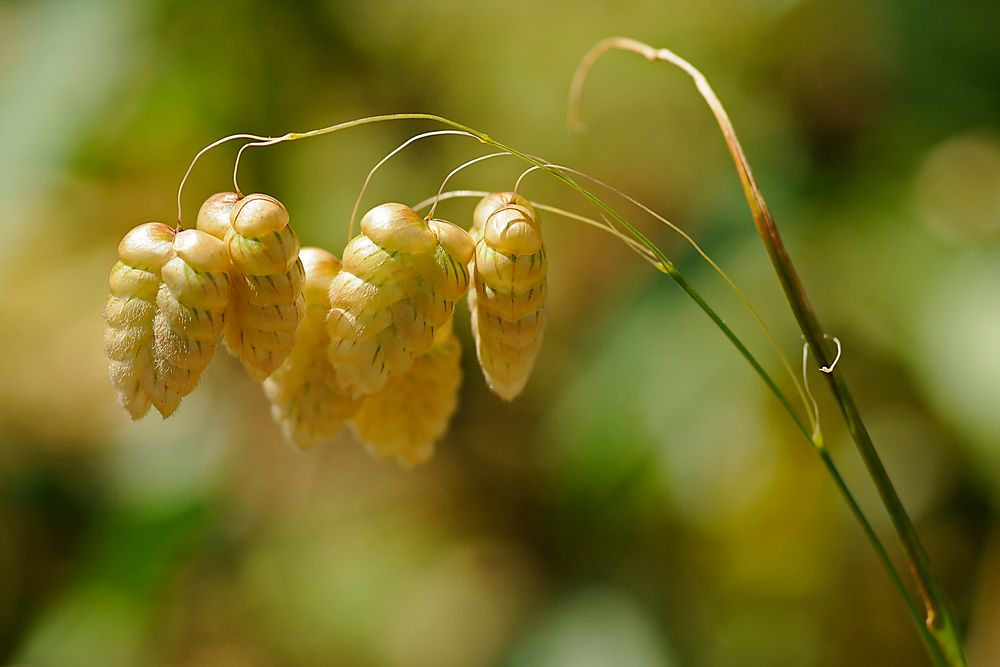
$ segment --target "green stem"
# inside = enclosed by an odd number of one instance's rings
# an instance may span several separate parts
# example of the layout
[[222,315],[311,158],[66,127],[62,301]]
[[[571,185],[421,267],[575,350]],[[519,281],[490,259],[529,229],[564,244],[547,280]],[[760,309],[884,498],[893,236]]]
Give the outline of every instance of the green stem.
[[[601,43],[586,56],[574,81],[573,100],[577,102],[588,67],[606,50],[619,49],[638,53],[650,60],[668,62],[688,74],[711,109],[722,132],[738,172],[756,227],[801,330],[821,366],[831,366],[831,352],[823,331],[751,170],[747,159],[726,111],[703,74],[688,62],[668,49],[656,49],[631,39],[615,38]],[[926,612],[925,626],[947,666],[965,667],[967,663],[958,634],[957,625],[940,581],[933,571],[927,554],[870,437],[849,388],[840,371],[836,369],[826,374],[830,388],[900,541]],[[579,104],[572,104],[573,118],[578,121]]]

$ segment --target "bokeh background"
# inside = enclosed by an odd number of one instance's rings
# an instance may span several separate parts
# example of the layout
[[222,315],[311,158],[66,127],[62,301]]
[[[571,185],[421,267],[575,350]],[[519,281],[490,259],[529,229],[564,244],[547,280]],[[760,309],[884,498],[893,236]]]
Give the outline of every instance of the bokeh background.
[[[230,132],[284,133],[378,113],[426,110],[465,122],[526,151],[577,166],[618,185],[690,231],[751,295],[794,360],[802,345],[753,228],[721,137],[688,80],[670,68],[618,53],[596,65],[585,98],[588,133],[572,137],[565,129],[567,89],[577,59],[598,39],[619,33],[673,48],[703,68],[726,103],[823,322],[845,344],[842,366],[962,621],[972,665],[1000,665],[1000,45],[1000,4],[978,0],[717,0],[697,2],[378,1],[2,0],[0,12],[0,664],[22,667],[239,666],[559,667],[929,665],[899,600],[815,456],[747,365],[674,284],[595,230],[549,217],[545,221],[551,269],[550,324],[534,376],[522,398],[508,405],[488,393],[471,353],[466,309],[458,309],[466,372],[458,411],[433,463],[412,472],[373,459],[347,434],[307,455],[284,444],[260,389],[224,351],[172,419],[129,422],[106,378],[101,311],[118,239],[146,220],[172,221],[177,182],[197,149]],[[286,204],[304,243],[341,251],[354,198],[369,167],[406,137],[434,125],[401,122],[250,152],[242,173],[243,190],[271,192]],[[422,141],[390,162],[374,180],[365,203],[423,200],[453,166],[484,151],[465,138]],[[669,231],[623,206],[725,315],[787,389],[789,381],[730,291]],[[894,539],[817,373],[812,372],[827,442],[890,545]],[[229,188],[233,146],[211,152],[194,171],[183,203],[189,221],[206,195]],[[457,187],[507,190],[523,166],[494,159],[456,177]],[[532,198],[588,214],[587,204],[538,173],[523,186]],[[442,216],[467,225],[472,202],[443,203]]]

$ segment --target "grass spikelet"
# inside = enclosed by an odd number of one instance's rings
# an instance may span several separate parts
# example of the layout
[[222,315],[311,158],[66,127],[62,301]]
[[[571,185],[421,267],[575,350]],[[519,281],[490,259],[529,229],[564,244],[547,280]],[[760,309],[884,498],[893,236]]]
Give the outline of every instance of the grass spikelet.
[[346,246],[342,270],[330,284],[330,313],[327,326],[330,337],[329,358],[335,368],[340,386],[353,397],[369,395],[382,389],[391,376],[408,370],[416,357],[427,351],[433,345],[435,331],[449,321],[456,301],[468,290],[470,279],[467,267],[474,250],[470,237],[465,231],[449,223],[437,220],[426,221],[407,206],[391,203],[377,206],[366,214],[361,221],[362,232]]
[[199,212],[197,227],[223,241],[226,245],[232,263],[233,293],[224,331],[226,347],[239,359],[256,380],[263,381],[285,360],[295,344],[295,333],[305,314],[305,302],[302,292],[305,277],[302,265],[298,258],[299,240],[290,225],[287,211],[281,203],[268,195],[254,194],[241,198],[235,193],[219,193],[207,199]]
[[473,266],[474,288],[469,293],[469,305],[472,317],[472,328],[478,358],[486,380],[491,389],[504,400],[511,400],[521,393],[531,373],[544,334],[547,261],[537,212],[527,200],[515,193],[494,193],[483,198],[475,209],[473,226],[470,232],[476,244],[475,259]]
[[457,405],[458,391],[461,383],[460,346],[449,323],[438,329],[433,346],[417,358],[407,372],[393,376],[382,390],[365,398],[359,411],[350,422],[357,437],[379,458],[395,458],[405,467],[412,467],[427,461],[433,456],[435,445],[446,431]]
[[152,402],[164,418],[175,412],[182,398],[194,389],[202,373],[212,359],[221,334],[230,297],[229,259],[224,244],[210,234],[194,229],[178,232],[174,239],[175,256],[161,268],[162,283],[156,296],[157,310],[153,323],[154,333],[154,361],[157,383]]
[[104,316],[108,325],[104,337],[105,350],[109,360],[109,375],[118,392],[118,400],[134,420],[146,415],[152,403],[156,384],[154,362],[154,320],[157,309],[157,295],[161,285],[161,269],[174,255],[173,242],[174,230],[160,223],[150,222],[132,229],[118,245],[119,260],[112,268],[109,279],[110,295],[105,305]]
[[299,252],[305,271],[305,286],[304,293],[307,307],[305,317],[298,330],[296,342],[291,352],[280,367],[262,384],[272,406],[272,413],[290,443],[302,450],[309,449],[322,440],[334,437],[357,410],[359,403],[344,392],[336,382],[336,372],[329,360],[327,353],[330,341],[326,326],[326,321],[330,306],[329,288],[331,282],[340,269],[341,262],[326,250],[306,247]]

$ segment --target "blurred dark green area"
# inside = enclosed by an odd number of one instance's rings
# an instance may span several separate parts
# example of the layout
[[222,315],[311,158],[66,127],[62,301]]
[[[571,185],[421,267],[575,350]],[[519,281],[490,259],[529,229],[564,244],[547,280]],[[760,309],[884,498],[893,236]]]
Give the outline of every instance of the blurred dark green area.
[[[596,65],[585,96],[586,135],[565,131],[567,87],[577,61],[596,40],[619,33],[672,48],[702,67],[726,103],[823,322],[844,344],[843,364],[879,447],[964,623],[972,665],[1000,665],[1000,40],[1000,4],[980,1],[714,0],[705,2],[335,1],[25,0],[0,2],[0,419],[0,664],[15,666],[466,666],[551,667],[928,665],[899,600],[813,453],[747,365],[674,285],[596,230],[546,217],[551,278],[547,340],[525,395],[508,405],[489,394],[474,361],[464,306],[457,311],[465,353],[461,405],[434,462],[411,473],[374,460],[346,434],[318,451],[299,455],[283,443],[259,387],[223,352],[175,417],[130,423],[106,378],[100,315],[117,242],[130,227],[150,219],[172,222],[177,183],[197,149],[230,132],[283,133],[379,113],[421,111],[449,116],[530,153],[587,170],[632,194],[692,233],[750,295],[797,366],[801,344],[756,236],[721,138],[688,80],[666,66],[615,53]],[[244,191],[265,191],[283,200],[304,243],[341,251],[354,198],[370,166],[408,136],[436,126],[409,121],[248,152],[241,174]],[[485,151],[465,138],[446,137],[420,142],[388,163],[373,181],[364,204],[425,199],[453,166]],[[733,294],[675,235],[622,203],[622,211],[670,254],[790,392],[790,381]],[[889,543],[893,537],[817,372],[810,370],[827,442]],[[212,192],[229,189],[234,145],[211,152],[196,168],[184,196],[186,221]],[[456,176],[455,188],[509,189],[523,165],[494,159]],[[587,204],[539,173],[523,185],[529,197],[589,215]],[[442,203],[440,215],[467,225],[471,202]]]

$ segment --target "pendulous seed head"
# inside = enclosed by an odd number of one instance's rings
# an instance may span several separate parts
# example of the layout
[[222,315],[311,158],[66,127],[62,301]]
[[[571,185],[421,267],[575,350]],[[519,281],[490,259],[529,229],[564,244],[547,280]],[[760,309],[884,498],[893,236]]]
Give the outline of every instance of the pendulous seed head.
[[241,198],[235,193],[217,193],[204,202],[198,216],[198,228],[225,242],[231,264],[233,293],[224,331],[225,346],[240,360],[255,379],[262,381],[282,363],[294,346],[295,332],[305,314],[305,303],[302,291],[305,277],[302,265],[298,258],[300,247],[298,238],[290,225],[288,212],[280,202],[269,195],[253,194]]
[[230,289],[228,256],[224,244],[209,234],[193,229],[179,232],[159,223],[148,223],[129,231],[119,246],[119,261],[112,270],[109,282],[111,293],[104,309],[108,327],[105,334],[105,346],[109,361],[109,372],[122,404],[135,420],[144,415],[152,404],[165,418],[173,413],[182,398],[193,389],[212,356],[223,326],[223,314],[228,304]]
[[379,391],[392,375],[407,371],[415,359],[433,345],[434,333],[450,319],[455,303],[468,289],[470,278],[467,270],[471,241],[465,231],[442,221],[426,221],[409,208],[400,204],[384,204],[369,211],[361,221],[362,233],[350,241],[344,252],[343,268],[330,284],[330,312],[328,323],[330,361],[337,370],[339,383],[351,396],[360,397]]
[[154,319],[157,311],[156,298],[161,285],[160,269],[174,256],[173,241],[174,229],[160,223],[151,222],[138,226],[126,234],[118,248],[119,261],[112,268],[109,278],[110,295],[105,305],[104,314],[107,326],[104,337],[105,350],[109,360],[109,376],[117,391],[119,401],[133,419],[139,419],[148,412],[157,388],[154,363]]
[[290,443],[302,450],[312,447],[322,440],[334,438],[360,404],[345,393],[337,383],[336,371],[332,366],[327,355],[329,340],[326,328],[326,320],[329,309],[329,285],[340,269],[340,262],[331,254],[319,248],[302,248],[300,255],[305,272],[305,297],[307,305],[306,317],[299,328],[293,349],[279,368],[263,382],[263,388],[272,405],[272,414]]
[[178,232],[173,243],[174,257],[161,268],[162,283],[156,297],[157,310],[153,323],[154,335],[153,356],[156,382],[152,402],[164,418],[176,411],[181,399],[193,390],[213,356],[221,335],[230,295],[229,261],[224,244],[210,234],[194,229]]
[[392,377],[381,390],[364,398],[359,410],[350,422],[357,438],[367,445],[370,451],[379,458],[395,458],[405,467],[412,467],[427,461],[433,456],[435,445],[447,430],[451,418],[456,408],[462,376],[460,363],[461,349],[450,322],[438,329],[432,347],[416,358],[408,370]]
[[483,198],[476,207],[471,234],[476,244],[475,257],[472,265],[474,288],[469,291],[469,303],[477,355],[486,380],[491,389],[505,400],[511,400],[521,393],[529,377],[542,341],[545,325],[544,305],[547,283],[547,263],[538,213],[526,199],[513,193],[494,193]]

